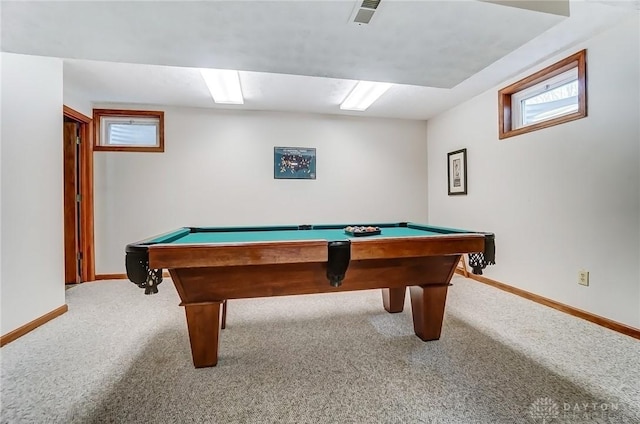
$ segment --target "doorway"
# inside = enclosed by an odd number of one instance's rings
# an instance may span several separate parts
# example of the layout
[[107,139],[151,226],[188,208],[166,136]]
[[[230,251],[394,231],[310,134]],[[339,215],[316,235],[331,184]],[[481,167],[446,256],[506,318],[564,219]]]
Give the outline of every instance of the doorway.
[[93,231],[93,174],[91,120],[92,119],[64,105],[63,110],[63,130],[64,216],[64,248],[65,284],[74,284],[95,279],[94,262]]

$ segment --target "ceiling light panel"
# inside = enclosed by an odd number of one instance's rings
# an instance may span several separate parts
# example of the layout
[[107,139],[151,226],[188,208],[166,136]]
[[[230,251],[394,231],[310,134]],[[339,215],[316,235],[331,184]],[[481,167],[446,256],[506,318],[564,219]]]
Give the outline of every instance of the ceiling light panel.
[[364,111],[374,102],[388,90],[393,85],[390,83],[384,83],[364,81],[359,81],[347,97],[340,106],[340,109],[347,110]]
[[200,72],[213,98],[215,103],[226,104],[242,104],[244,103],[238,71],[233,70],[201,69]]

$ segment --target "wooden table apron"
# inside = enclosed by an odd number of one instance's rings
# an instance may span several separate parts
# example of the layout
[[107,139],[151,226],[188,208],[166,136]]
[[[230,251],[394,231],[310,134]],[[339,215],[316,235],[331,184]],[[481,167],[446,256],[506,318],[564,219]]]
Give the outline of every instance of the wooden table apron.
[[435,340],[440,337],[448,285],[462,254],[484,250],[484,236],[480,234],[463,234],[421,237],[364,239],[351,239],[351,260],[341,286],[335,288],[329,284],[326,274],[328,252],[326,240],[240,243],[194,244],[162,244],[149,246],[149,266],[155,269],[168,269],[185,309],[194,365],[198,367],[216,366],[217,362],[220,325],[220,306],[223,301],[233,299],[374,289],[382,289],[384,309],[391,313],[403,311],[406,287],[410,286],[411,303],[415,334],[424,341]]

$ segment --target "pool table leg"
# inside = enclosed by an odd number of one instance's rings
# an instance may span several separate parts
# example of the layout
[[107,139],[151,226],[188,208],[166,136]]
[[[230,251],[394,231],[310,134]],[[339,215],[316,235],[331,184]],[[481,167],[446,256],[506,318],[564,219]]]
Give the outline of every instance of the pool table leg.
[[443,321],[448,284],[440,285],[411,286],[410,291],[411,303],[415,334],[424,341],[436,340],[440,338],[441,330]]
[[189,335],[194,366],[197,368],[214,366],[217,365],[220,322],[220,308],[222,301],[213,301],[198,303],[184,304],[186,316]]
[[382,289],[383,305],[385,310],[390,313],[398,313],[403,311],[406,291],[406,287],[402,287],[398,288],[386,288]]

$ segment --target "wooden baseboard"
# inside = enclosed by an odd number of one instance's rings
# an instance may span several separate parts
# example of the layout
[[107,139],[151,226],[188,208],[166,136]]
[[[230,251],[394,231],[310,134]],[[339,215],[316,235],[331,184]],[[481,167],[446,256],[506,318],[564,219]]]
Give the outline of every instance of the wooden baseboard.
[[[583,310],[566,305],[548,298],[543,297],[509,285],[481,276],[469,273],[467,278],[480,282],[538,303],[552,308],[576,317],[586,320],[601,326],[626,335],[640,340],[640,329],[623,324],[591,313]],[[463,271],[457,268],[456,273],[462,275]]]
[[0,336],[0,347],[1,347],[13,341],[51,320],[67,312],[69,307],[65,304],[52,311],[20,327],[4,335]]
[[[128,279],[128,278],[126,274],[97,274],[96,273],[95,278],[96,281],[101,280],[109,280],[124,279]],[[169,278],[170,274],[166,271],[164,271],[163,274],[163,278]]]
[[97,274],[96,273],[95,278],[96,281],[101,280],[110,280],[123,279],[127,279],[127,278],[126,274]]

